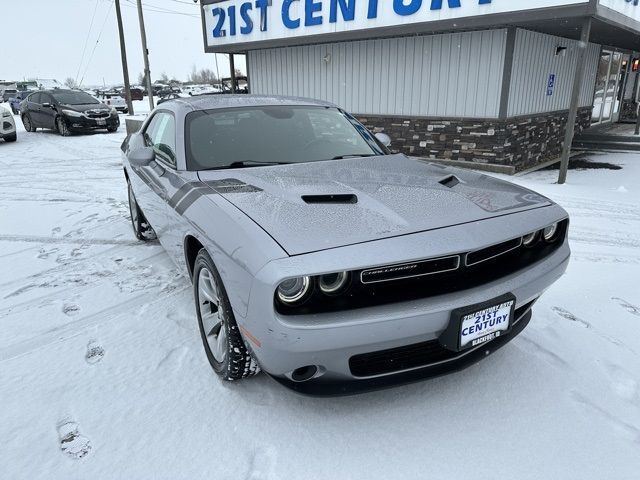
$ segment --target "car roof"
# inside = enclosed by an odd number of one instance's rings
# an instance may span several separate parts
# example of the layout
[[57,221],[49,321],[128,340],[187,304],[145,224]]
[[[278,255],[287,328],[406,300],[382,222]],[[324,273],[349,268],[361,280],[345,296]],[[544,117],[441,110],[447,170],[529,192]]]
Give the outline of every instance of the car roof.
[[194,111],[199,110],[205,110],[248,107],[255,106],[312,106],[335,107],[332,103],[307,98],[269,95],[237,94],[218,94],[208,95],[206,94],[183,98],[168,101],[164,103],[172,102],[176,106],[180,105]]

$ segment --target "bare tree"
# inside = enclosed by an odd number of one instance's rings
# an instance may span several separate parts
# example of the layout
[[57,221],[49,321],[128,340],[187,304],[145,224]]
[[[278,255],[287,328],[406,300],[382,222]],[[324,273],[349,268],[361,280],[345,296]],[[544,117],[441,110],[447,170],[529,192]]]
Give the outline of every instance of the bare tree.
[[199,84],[207,84],[211,85],[218,82],[218,78],[212,70],[205,68],[198,70],[194,65],[188,79],[190,83]]
[[77,85],[74,78],[70,77],[69,77],[65,79],[64,84],[64,85],[70,89],[76,88],[77,86]]

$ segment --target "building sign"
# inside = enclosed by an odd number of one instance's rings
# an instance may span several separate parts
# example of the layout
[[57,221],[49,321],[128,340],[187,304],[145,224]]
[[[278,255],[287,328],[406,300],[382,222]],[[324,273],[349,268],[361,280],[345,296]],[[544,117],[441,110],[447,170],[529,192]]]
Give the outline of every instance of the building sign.
[[212,47],[253,42],[381,28],[446,20],[455,20],[470,17],[506,13],[561,6],[587,4],[586,0],[309,0],[225,0],[202,6],[203,10],[206,47]]
[[554,91],[556,76],[555,74],[550,74],[549,77],[547,85],[547,96],[552,96]]
[[640,0],[599,0],[599,4],[633,19],[640,22]]

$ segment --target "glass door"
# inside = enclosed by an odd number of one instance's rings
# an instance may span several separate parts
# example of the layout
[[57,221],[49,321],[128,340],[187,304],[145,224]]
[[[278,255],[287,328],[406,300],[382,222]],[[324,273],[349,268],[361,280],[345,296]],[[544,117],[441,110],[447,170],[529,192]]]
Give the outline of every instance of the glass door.
[[605,93],[603,105],[603,110],[601,122],[608,122],[613,121],[613,117],[619,112],[620,106],[620,102],[618,98],[618,93],[620,82],[620,72],[622,64],[622,54],[618,52],[613,52],[611,64],[607,87]]
[[598,67],[595,88],[592,116],[592,124],[597,124],[601,122],[603,113],[604,101],[610,73],[612,52],[606,50],[602,50]]
[[618,52],[607,50],[602,50],[597,73],[593,106],[592,117],[592,125],[617,121],[620,111],[621,105],[622,71],[623,60],[626,58],[628,62],[628,56]]

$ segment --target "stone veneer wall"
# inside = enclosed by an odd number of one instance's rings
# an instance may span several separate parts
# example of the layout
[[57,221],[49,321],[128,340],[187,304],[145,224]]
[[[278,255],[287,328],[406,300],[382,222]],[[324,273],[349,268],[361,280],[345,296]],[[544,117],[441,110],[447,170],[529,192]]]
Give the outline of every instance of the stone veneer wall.
[[[391,150],[409,155],[428,158],[505,166],[518,172],[560,157],[564,138],[568,112],[562,111],[504,119],[450,119],[422,117],[391,117],[372,115],[355,115],[371,132],[384,132],[392,138]],[[576,124],[576,135],[590,125],[592,107],[579,108]]]

